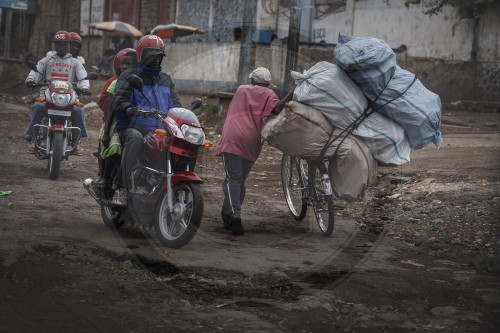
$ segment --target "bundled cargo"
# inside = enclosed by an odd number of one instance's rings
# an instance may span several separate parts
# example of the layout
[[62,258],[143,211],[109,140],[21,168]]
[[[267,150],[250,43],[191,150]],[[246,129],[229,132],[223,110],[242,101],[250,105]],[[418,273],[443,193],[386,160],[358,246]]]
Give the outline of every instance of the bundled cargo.
[[[353,134],[361,138],[367,146],[374,158],[381,163],[399,165],[409,162],[411,149],[402,127],[390,119],[376,112],[372,113],[365,118],[365,112],[369,110],[368,101],[359,88],[339,67],[334,64],[323,61],[318,63],[302,74],[297,72],[291,73],[296,83],[293,99],[309,106],[321,112],[328,120],[332,126],[341,129],[351,128]],[[355,122],[358,126],[352,126]]]
[[291,101],[279,115],[268,120],[262,128],[262,137],[272,146],[282,151],[289,156],[297,156],[314,158],[320,156],[326,144],[327,148],[324,153],[325,158],[330,158],[329,173],[333,183],[333,189],[336,196],[350,202],[363,199],[367,188],[376,182],[377,176],[377,163],[362,140],[354,135],[347,135],[340,130],[333,127],[319,111],[297,102]]
[[396,56],[391,47],[380,39],[365,37],[359,37],[339,36],[339,42],[334,51],[334,57],[338,66],[356,83],[378,112],[392,119],[404,129],[411,149],[419,149],[432,142],[439,147],[442,139],[439,129],[441,122],[441,102],[439,96],[425,88],[412,72],[401,69],[396,63]]

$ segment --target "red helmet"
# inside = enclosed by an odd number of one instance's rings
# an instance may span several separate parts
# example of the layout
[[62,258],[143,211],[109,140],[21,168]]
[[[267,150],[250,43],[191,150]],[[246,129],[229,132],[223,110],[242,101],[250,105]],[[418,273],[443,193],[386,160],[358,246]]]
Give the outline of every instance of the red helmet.
[[70,39],[70,34],[66,31],[62,30],[56,32],[53,37],[53,42],[69,42],[71,38]]
[[[146,49],[157,50],[157,52],[152,53],[155,54],[160,55],[165,55],[165,46],[163,40],[159,37],[155,35],[146,35],[141,38],[138,42],[136,46],[136,53],[137,61],[140,62],[146,59],[142,59],[143,51]],[[148,55],[152,55],[151,53]]]
[[121,71],[120,69],[124,56],[130,53],[134,53],[135,54],[136,52],[137,51],[132,48],[126,48],[121,50],[115,55],[114,59],[114,63],[113,63],[115,71],[116,74],[119,75]]
[[76,42],[80,44],[81,46],[82,42],[82,39],[78,33],[74,32],[69,32],[70,40],[70,42]]

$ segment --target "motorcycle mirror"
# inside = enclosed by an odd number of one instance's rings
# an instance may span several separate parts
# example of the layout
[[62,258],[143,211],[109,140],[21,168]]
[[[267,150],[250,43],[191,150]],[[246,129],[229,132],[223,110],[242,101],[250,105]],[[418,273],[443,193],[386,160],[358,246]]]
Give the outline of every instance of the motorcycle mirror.
[[189,109],[192,110],[199,108],[202,104],[202,100],[199,98],[195,98],[191,103]]
[[130,77],[130,81],[129,82],[132,86],[132,87],[141,92],[142,92],[143,87],[144,85],[144,83],[140,77],[134,74],[133,73]]
[[36,72],[38,72],[37,67],[35,62],[31,60],[27,60],[26,63],[28,67],[32,70]]
[[92,73],[88,73],[87,77],[84,79],[89,80],[97,80],[99,78],[99,74],[95,72],[90,72]]

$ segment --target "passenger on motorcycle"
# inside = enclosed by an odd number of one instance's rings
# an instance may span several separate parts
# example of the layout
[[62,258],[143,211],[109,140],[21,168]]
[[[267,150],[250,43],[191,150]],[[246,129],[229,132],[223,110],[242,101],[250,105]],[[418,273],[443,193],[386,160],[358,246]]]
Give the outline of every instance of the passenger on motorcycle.
[[[41,83],[45,80],[59,80],[69,82],[78,81],[77,87],[81,89],[83,94],[87,95],[91,95],[89,88],[89,80],[82,80],[88,75],[80,61],[70,55],[70,34],[66,31],[57,31],[53,38],[53,52],[49,54],[38,62],[37,67],[38,72],[31,70],[26,79],[25,84],[29,87],[34,87],[37,83]],[[35,124],[39,124],[42,120],[45,108],[45,103],[34,102],[29,125],[25,132],[25,139],[30,143],[33,138],[33,128]],[[88,136],[85,126],[84,110],[76,107],[75,106],[71,119],[73,126],[81,128],[81,139]],[[82,150],[79,146],[79,142],[73,142],[74,148],[73,153],[77,155],[82,155]],[[31,153],[36,153],[36,147],[33,143],[27,151]],[[46,87],[40,88],[40,96],[43,96]]]
[[70,51],[71,55],[79,61],[80,61],[83,66],[85,62],[85,61],[83,57],[79,55],[82,43],[82,40],[79,34],[75,32],[69,32],[70,38]]
[[111,174],[115,166],[120,164],[122,149],[120,139],[116,127],[116,123],[113,115],[109,112],[110,100],[114,93],[118,76],[124,71],[128,69],[137,67],[136,52],[134,48],[127,48],[118,52],[114,59],[114,70],[116,75],[108,79],[101,92],[99,97],[98,104],[103,112],[103,124],[100,132],[99,141],[99,150],[98,148],[101,169],[100,172],[100,177],[96,182],[97,186],[102,187],[110,187],[110,180]]
[[[132,169],[139,157],[142,147],[143,135],[157,128],[162,128],[161,120],[156,117],[145,117],[136,115],[137,109],[148,110],[153,109],[166,112],[172,108],[181,106],[179,96],[169,75],[161,71],[161,65],[165,52],[165,45],[160,37],[153,35],[146,35],[140,39],[136,46],[136,55],[139,66],[135,69],[130,69],[122,73],[116,83],[116,88],[111,103],[111,110],[116,120],[116,127],[120,136],[123,148],[121,163],[122,180],[121,189],[116,192],[113,200],[116,205],[126,205],[126,194],[125,189],[129,189],[129,181]],[[143,92],[152,103],[152,105],[136,90],[129,84],[132,74],[138,75],[144,82]]]

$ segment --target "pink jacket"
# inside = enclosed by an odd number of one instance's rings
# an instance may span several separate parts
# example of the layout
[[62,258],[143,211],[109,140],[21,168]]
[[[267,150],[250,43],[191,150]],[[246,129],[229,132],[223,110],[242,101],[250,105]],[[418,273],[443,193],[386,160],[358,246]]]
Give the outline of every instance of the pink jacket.
[[238,155],[248,160],[255,161],[258,157],[261,151],[261,132],[262,120],[269,115],[279,101],[278,97],[271,89],[256,85],[241,85],[238,88],[229,106],[227,114],[220,139],[217,145],[215,154],[219,155],[224,152]]

